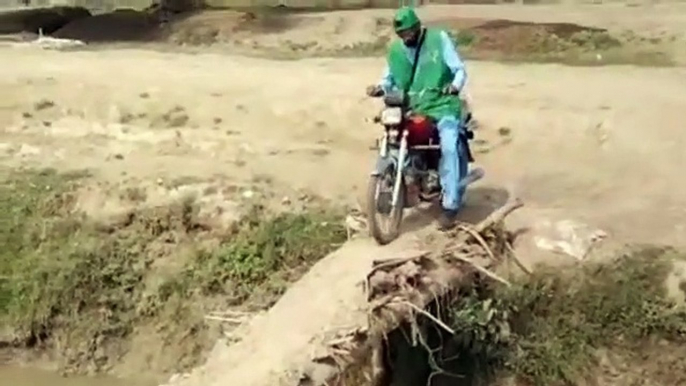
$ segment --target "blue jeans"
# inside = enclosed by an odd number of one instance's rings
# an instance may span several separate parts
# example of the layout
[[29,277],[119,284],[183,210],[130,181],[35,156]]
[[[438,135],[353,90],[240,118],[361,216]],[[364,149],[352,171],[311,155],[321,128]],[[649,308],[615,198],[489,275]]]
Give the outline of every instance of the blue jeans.
[[442,189],[442,207],[446,210],[458,210],[463,202],[465,187],[458,189],[460,180],[466,177],[468,172],[468,161],[467,152],[462,142],[459,137],[462,129],[460,122],[457,117],[451,116],[440,118],[437,125],[440,137],[441,151],[441,156],[439,166],[439,176]]

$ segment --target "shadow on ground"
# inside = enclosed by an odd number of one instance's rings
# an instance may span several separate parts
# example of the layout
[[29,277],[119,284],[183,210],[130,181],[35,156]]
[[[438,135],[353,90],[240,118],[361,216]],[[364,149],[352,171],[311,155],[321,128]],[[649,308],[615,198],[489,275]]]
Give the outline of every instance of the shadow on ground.
[[[458,216],[458,221],[472,224],[476,224],[486,219],[489,215],[502,206],[510,199],[510,195],[508,191],[502,188],[489,186],[478,186],[467,190],[465,199],[465,203]],[[421,230],[429,226],[433,226],[441,212],[440,202],[433,202],[424,205],[410,212],[403,221],[402,232],[409,232]]]

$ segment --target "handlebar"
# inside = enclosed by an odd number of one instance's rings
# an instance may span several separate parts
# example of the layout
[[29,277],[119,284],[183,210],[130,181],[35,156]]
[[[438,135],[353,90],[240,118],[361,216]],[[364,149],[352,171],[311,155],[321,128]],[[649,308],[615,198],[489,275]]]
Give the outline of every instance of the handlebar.
[[[446,87],[442,89],[432,88],[425,89],[428,91],[438,91],[441,95],[450,96],[459,96],[460,94],[460,90],[454,90],[450,88],[450,89]],[[387,93],[383,90],[378,90],[378,93],[369,96],[373,98],[383,98]]]

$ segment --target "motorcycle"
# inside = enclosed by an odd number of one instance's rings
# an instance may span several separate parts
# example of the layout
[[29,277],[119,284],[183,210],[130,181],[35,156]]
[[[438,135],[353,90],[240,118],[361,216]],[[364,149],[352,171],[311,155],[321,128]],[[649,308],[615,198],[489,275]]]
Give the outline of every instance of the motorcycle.
[[[401,91],[383,94],[384,107],[379,115],[373,119],[384,127],[384,135],[376,142],[379,153],[376,166],[370,177],[367,193],[367,213],[368,225],[371,236],[381,245],[387,244],[398,238],[405,209],[415,207],[420,203],[434,201],[442,195],[438,171],[440,156],[440,144],[436,122],[429,118],[415,113],[408,108],[407,100]],[[470,163],[474,161],[469,148],[469,142],[473,137],[473,122],[470,110],[466,107],[461,118],[463,126],[467,129],[460,135]],[[483,169],[475,168],[459,182],[459,187],[465,187],[484,176]]]

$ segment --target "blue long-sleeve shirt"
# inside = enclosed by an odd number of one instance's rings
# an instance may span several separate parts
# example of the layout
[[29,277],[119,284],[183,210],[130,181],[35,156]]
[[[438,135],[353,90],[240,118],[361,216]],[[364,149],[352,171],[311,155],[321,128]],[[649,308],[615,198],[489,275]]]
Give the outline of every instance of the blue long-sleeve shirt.
[[[452,83],[458,90],[462,90],[466,82],[467,78],[466,70],[463,62],[451,38],[445,31],[441,31],[440,35],[442,43],[442,54],[444,62],[450,69],[454,76]],[[379,84],[385,91],[390,91],[395,85],[387,63],[382,78]],[[416,48],[412,48],[404,46],[405,51],[409,61],[412,65],[414,63]]]

